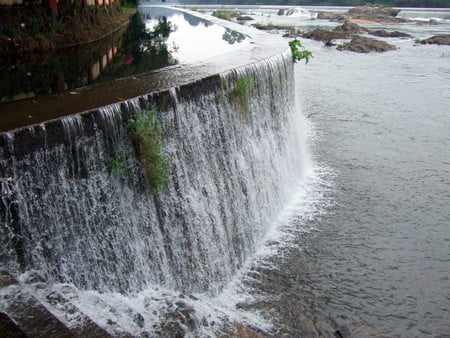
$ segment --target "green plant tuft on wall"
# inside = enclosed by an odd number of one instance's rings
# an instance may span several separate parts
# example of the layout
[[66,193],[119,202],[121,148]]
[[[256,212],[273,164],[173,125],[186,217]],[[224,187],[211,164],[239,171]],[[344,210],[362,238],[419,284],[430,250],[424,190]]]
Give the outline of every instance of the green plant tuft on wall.
[[150,188],[155,191],[161,190],[163,188],[167,185],[169,174],[169,162],[167,156],[163,151],[162,132],[161,126],[154,111],[150,110],[144,113],[135,115],[134,117],[130,119],[130,126],[132,138],[135,144],[146,173],[147,180]]
[[114,156],[108,167],[108,170],[113,174],[121,176],[125,176],[126,174],[126,166],[125,155],[123,151],[119,150],[114,153]]
[[236,102],[239,106],[240,111],[244,116],[248,118],[251,111],[251,103],[252,95],[254,84],[253,80],[248,76],[242,76],[235,82],[233,87],[228,93],[229,100],[232,102]]
[[310,58],[312,58],[312,52],[306,49],[302,44],[300,40],[296,39],[295,39],[291,41],[290,40],[289,45],[291,50],[294,63],[298,61],[300,61],[304,59],[306,64],[309,62]]

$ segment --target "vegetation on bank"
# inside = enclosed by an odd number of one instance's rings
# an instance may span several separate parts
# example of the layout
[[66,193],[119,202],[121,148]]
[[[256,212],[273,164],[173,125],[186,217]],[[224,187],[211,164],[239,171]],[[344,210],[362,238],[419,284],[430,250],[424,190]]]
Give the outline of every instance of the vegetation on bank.
[[168,181],[170,171],[169,162],[167,156],[163,151],[162,129],[159,121],[154,111],[150,110],[141,114],[137,114],[130,119],[130,127],[132,139],[145,170],[147,180],[149,187],[154,191],[162,190],[166,185]]
[[[450,8],[450,0],[229,0],[225,3],[236,5],[277,5],[300,6],[318,6],[316,5],[325,6],[358,6],[368,4],[401,7],[433,7]],[[226,1],[214,0],[183,0],[182,3],[189,4],[222,4]]]

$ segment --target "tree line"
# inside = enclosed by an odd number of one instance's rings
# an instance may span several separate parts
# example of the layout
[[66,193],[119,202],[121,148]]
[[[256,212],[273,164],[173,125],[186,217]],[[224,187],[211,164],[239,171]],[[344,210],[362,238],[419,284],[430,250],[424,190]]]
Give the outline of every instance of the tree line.
[[222,0],[182,0],[181,2],[189,4],[219,4],[264,5],[281,5],[304,6],[322,5],[335,6],[357,6],[367,4],[371,4],[395,7],[421,7],[444,8],[450,8],[450,0],[230,0],[226,1]]

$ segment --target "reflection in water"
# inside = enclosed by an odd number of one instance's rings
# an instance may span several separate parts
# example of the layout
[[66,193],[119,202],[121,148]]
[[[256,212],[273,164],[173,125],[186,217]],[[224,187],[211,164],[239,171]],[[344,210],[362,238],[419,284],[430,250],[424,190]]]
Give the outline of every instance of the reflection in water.
[[151,27],[156,23],[155,19],[159,16],[166,16],[175,27],[178,29],[170,35],[167,40],[167,45],[173,56],[181,63],[190,63],[207,60],[229,52],[233,52],[241,48],[250,44],[250,39],[244,35],[187,13],[172,10],[172,9],[160,7],[141,7],[140,10],[145,15],[147,27]]
[[241,33],[227,28],[225,32],[223,33],[222,38],[222,39],[226,41],[230,44],[241,43],[246,37],[245,35]]
[[70,49],[60,50],[50,54],[28,55],[9,64],[0,64],[0,103],[50,94],[143,73],[175,64],[179,62],[188,63],[207,59],[223,53],[233,51],[250,43],[250,39],[245,35],[217,25],[190,14],[163,7],[141,7],[138,12],[131,18],[129,26],[104,39],[94,43]]
[[122,77],[130,76],[152,70],[175,64],[176,60],[171,55],[167,47],[166,41],[170,34],[175,31],[175,27],[171,23],[166,17],[159,17],[157,22],[151,31],[147,30],[140,14],[135,14],[131,21],[129,29],[125,32],[123,45],[121,53],[114,59],[112,64],[106,72],[102,74],[100,81],[107,81]]
[[165,41],[175,28],[166,17],[159,18],[153,30],[147,30],[140,14],[136,13],[130,20],[130,24],[126,30],[121,30],[107,38],[81,48],[66,49],[55,53],[42,55],[31,55],[26,59],[14,60],[14,63],[0,66],[0,103],[38,96],[45,95],[137,74],[175,64],[176,60],[171,56],[166,45]]
[[1,102],[18,100],[20,99],[53,93],[73,88],[85,86],[95,81],[99,76],[101,72],[105,70],[118,50],[117,46],[121,45],[121,37],[118,33],[104,40],[97,42],[96,46],[87,46],[83,48],[74,48],[50,54],[40,55],[30,55],[27,59],[17,60],[12,64],[8,64],[0,66],[0,98]]

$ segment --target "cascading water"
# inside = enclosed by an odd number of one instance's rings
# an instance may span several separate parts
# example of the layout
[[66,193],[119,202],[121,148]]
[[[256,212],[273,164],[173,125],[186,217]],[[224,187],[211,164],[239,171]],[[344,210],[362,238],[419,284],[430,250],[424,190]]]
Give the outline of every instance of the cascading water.
[[[1,265],[13,273],[36,270],[51,282],[71,283],[79,289],[132,294],[156,285],[179,292],[217,294],[256,249],[268,228],[294,193],[302,177],[303,165],[299,127],[295,122],[296,116],[292,59],[287,52],[282,55],[186,86],[108,106],[95,111],[67,117],[2,135],[0,152],[1,196]],[[128,121],[132,114],[139,114],[150,109],[156,110],[163,128],[165,152],[170,160],[171,174],[167,189],[153,193],[147,186],[144,171],[131,140]],[[243,78],[246,82],[246,93],[235,89]],[[111,170],[111,164],[120,160],[120,170]]]

